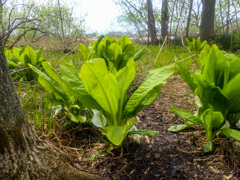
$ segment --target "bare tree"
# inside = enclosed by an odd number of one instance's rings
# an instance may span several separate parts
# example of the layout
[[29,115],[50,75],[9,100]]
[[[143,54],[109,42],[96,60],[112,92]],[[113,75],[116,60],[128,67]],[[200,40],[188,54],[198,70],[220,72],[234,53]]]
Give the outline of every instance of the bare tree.
[[161,30],[162,36],[161,34],[162,38],[162,42],[164,40],[167,35],[168,37],[168,0],[162,0],[162,5],[161,20]]
[[5,46],[8,41],[12,36],[14,34],[15,39],[12,39],[13,43],[12,42],[11,47],[15,45],[18,41],[28,33],[31,32],[35,32],[36,36],[36,32],[40,33],[40,37],[48,34],[49,33],[41,28],[42,24],[38,14],[36,12],[35,14],[35,9],[34,4],[28,3],[30,4],[24,4],[16,3],[11,5],[13,6],[10,6],[10,10],[7,12],[4,11],[3,8],[7,1],[4,1],[1,5],[1,15],[2,19],[1,20],[1,32],[0,37],[2,41],[2,45]]
[[150,34],[151,38],[151,43],[152,45],[156,45],[158,42],[158,38],[157,40],[155,25],[155,21],[153,13],[153,9],[152,2],[151,0],[147,0],[148,17],[148,34]]
[[60,18],[61,27],[62,35],[62,40],[64,51],[66,50],[65,39],[64,34],[65,36],[64,32],[63,23],[62,10],[61,12],[60,0],[58,0],[58,6]]
[[214,37],[214,26],[215,12],[215,8],[216,0],[202,0],[202,4],[203,4],[201,17],[200,34],[201,40],[208,40]]
[[189,9],[187,22],[186,29],[186,35],[184,35],[188,38],[189,33],[189,29],[191,18],[192,10],[193,0],[190,0],[190,4]]
[[227,10],[228,8],[227,13],[227,25],[226,34],[230,33],[229,32],[230,16],[230,1],[228,0],[227,3]]

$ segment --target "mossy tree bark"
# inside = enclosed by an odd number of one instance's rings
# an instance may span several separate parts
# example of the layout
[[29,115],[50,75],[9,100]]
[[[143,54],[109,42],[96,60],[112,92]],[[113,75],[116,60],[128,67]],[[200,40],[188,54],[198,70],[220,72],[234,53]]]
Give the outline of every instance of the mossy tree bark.
[[0,39],[0,179],[74,179],[99,179],[99,176],[80,171],[75,169],[61,160],[59,155],[51,150],[50,147],[43,143],[39,138],[28,121],[21,106],[12,81],[5,57],[3,47]]
[[202,41],[206,40],[210,40],[214,38],[215,33],[214,32],[214,26],[215,12],[215,8],[216,0],[202,0],[202,12],[201,16],[200,33],[200,37]]
[[152,0],[147,0],[148,17],[148,34],[150,35],[151,39],[151,44],[154,45],[158,44],[158,41],[156,33],[155,21],[154,17],[153,10]]

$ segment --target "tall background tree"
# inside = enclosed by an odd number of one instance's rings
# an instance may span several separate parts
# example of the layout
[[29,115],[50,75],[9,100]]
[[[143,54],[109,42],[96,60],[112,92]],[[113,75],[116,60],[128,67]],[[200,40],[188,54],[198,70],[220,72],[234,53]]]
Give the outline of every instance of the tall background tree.
[[188,38],[189,33],[189,29],[191,18],[192,10],[193,0],[190,0],[190,4],[189,9],[187,22],[186,29],[186,35],[184,35]]
[[155,24],[155,20],[153,12],[153,9],[152,0],[147,0],[148,17],[148,34],[150,35],[151,39],[151,43],[152,45],[156,45],[158,42],[157,36],[156,33]]
[[202,3],[203,4],[201,18],[200,33],[200,37],[202,41],[204,40],[208,40],[214,37],[215,34],[214,29],[215,12],[215,8],[216,0],[203,0]]
[[31,43],[38,42],[42,38],[48,36],[47,40],[54,39],[57,41],[63,43],[55,43],[55,49],[64,49],[68,47],[72,43],[78,40],[83,36],[84,30],[84,18],[78,16],[73,14],[75,6],[69,3],[68,4],[49,1],[40,2],[39,1],[37,5],[34,0],[27,0],[20,2],[16,0],[10,1],[4,1],[2,7],[2,20],[0,36],[5,47],[6,43],[10,48],[21,41],[22,38],[24,43]]
[[[154,14],[156,32],[159,33],[162,31],[167,32],[171,37],[178,38],[182,35],[184,35],[187,37],[198,37],[200,34],[205,40],[204,36],[214,37],[214,30],[218,34],[229,34],[236,30],[240,28],[240,20],[239,16],[240,10],[240,5],[239,0],[220,0],[216,1],[210,0],[209,1],[203,0],[167,0],[168,7],[165,8],[166,0],[152,0],[153,8],[153,16]],[[119,19],[124,26],[132,32],[137,32],[138,36],[143,39],[147,36],[146,34],[148,25],[146,20],[147,18],[148,12],[146,7],[147,3],[142,0],[137,1],[135,0],[131,1],[127,0],[115,0],[118,5],[122,7],[122,13]],[[165,9],[168,10],[168,12],[163,13]],[[167,36],[162,33],[162,37]],[[214,17],[214,11],[217,14]],[[165,30],[168,25],[168,30]]]
[[161,19],[161,32],[162,40],[164,40],[168,35],[168,0],[162,0],[162,4]]

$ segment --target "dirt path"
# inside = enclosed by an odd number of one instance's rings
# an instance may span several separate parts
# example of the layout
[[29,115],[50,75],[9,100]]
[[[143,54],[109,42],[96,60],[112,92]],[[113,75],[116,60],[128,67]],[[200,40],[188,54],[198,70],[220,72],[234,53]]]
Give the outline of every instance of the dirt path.
[[[223,141],[216,142],[223,145],[217,147],[215,153],[210,155],[204,155],[202,147],[205,142],[205,134],[202,127],[193,127],[187,131],[176,134],[166,131],[172,124],[182,124],[184,120],[174,115],[167,107],[174,106],[193,112],[197,108],[192,106],[194,98],[189,89],[179,78],[173,77],[162,89],[162,93],[154,104],[140,112],[137,118],[136,126],[140,129],[144,129],[155,130],[159,132],[157,138],[147,137],[141,137],[141,144],[137,144],[131,140],[125,143],[122,149],[115,150],[110,154],[103,157],[99,156],[95,158],[97,151],[104,148],[105,144],[100,142],[95,130],[91,128],[72,133],[71,137],[66,137],[62,136],[62,143],[77,149],[68,155],[73,163],[81,169],[86,169],[92,172],[93,171],[100,175],[105,179],[152,179],[231,179],[236,179],[240,178],[240,172],[238,173],[240,156],[233,153],[231,146],[231,141],[227,143]],[[72,138],[72,143],[68,140]]]

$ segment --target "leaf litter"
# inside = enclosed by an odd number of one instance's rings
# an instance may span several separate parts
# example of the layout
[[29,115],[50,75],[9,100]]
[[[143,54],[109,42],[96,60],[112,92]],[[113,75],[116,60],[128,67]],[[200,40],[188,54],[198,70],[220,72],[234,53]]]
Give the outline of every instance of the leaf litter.
[[177,133],[173,133],[166,131],[170,126],[183,123],[186,121],[174,114],[168,107],[173,106],[183,109],[189,112],[195,112],[194,97],[189,87],[181,80],[180,76],[172,76],[168,81],[168,83],[163,86],[162,91],[155,103],[144,109],[140,112],[136,118],[136,128],[153,130],[158,131],[157,138],[141,136],[141,144],[136,143],[130,138],[123,144],[122,148],[117,148],[111,151],[108,150],[109,144],[104,143],[99,137],[95,127],[80,127],[72,128],[66,131],[62,131],[59,124],[59,129],[52,133],[51,141],[56,149],[63,154],[67,161],[79,169],[99,174],[104,179],[182,179],[240,179],[240,153],[233,150],[234,140],[220,138],[215,141],[216,147],[213,154],[203,154],[203,145],[205,141],[204,127],[193,126],[183,132]]

